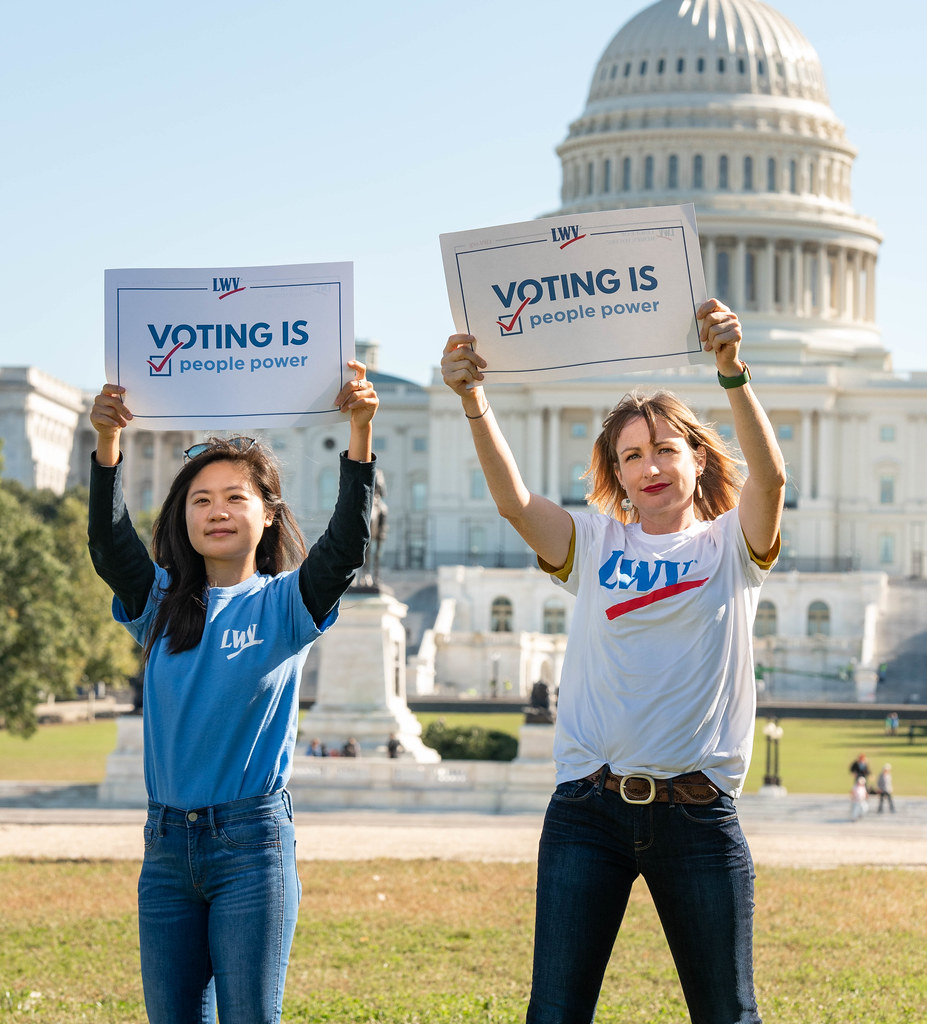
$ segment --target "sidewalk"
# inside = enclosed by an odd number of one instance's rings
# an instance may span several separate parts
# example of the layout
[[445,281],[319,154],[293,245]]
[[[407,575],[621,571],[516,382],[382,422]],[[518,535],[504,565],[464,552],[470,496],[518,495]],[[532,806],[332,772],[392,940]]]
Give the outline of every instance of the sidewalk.
[[[749,794],[737,801],[742,824],[757,865],[820,868],[858,864],[927,869],[927,798],[896,799],[896,814],[871,812],[857,823],[849,821],[849,800],[843,796],[811,795],[771,797]],[[534,861],[543,814],[493,815],[446,813],[355,811],[296,811],[298,855],[300,860],[437,859],[472,861]],[[95,786],[69,787],[0,783],[0,857],[51,859],[142,859],[143,809],[101,809],[95,805]]]

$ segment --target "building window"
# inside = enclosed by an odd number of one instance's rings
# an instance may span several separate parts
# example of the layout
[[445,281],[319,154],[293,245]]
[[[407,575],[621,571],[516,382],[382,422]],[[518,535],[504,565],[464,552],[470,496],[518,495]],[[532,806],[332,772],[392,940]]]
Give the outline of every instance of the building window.
[[830,635],[830,614],[829,607],[826,603],[819,601],[814,601],[809,605],[807,616],[807,634],[809,637]]
[[412,438],[412,449],[414,452],[421,453],[427,452],[427,436],[417,436]]
[[745,255],[745,296],[748,307],[755,308],[757,304],[757,262],[756,255],[752,250],[747,249]]
[[794,194],[798,194],[798,174],[797,163],[794,159],[789,162],[789,191]]
[[587,173],[586,192],[588,196],[594,193],[594,164],[590,161],[587,165]]
[[484,475],[480,468],[472,468],[470,472],[470,486],[469,491],[470,499],[479,501],[484,499],[486,495],[486,483]]
[[884,424],[880,426],[879,433],[879,440],[882,442],[894,442],[896,439],[896,435],[895,426],[890,424]]
[[576,439],[585,439],[588,435],[588,426],[586,422],[582,421],[575,421],[570,424],[570,437]]
[[727,155],[722,155],[719,159],[719,189],[724,190],[729,190],[729,161]]
[[647,61],[641,61],[640,66],[639,72],[641,76],[645,75],[647,70]]
[[777,190],[776,181],[776,163],[775,158],[770,157],[767,162],[767,191],[774,192]]
[[719,57],[717,64],[718,72],[722,74],[726,71],[726,63],[724,57]]
[[512,632],[513,624],[513,608],[512,603],[508,598],[502,597],[498,597],[493,600],[491,607],[491,632]]
[[611,159],[606,158],[603,165],[603,193],[610,193],[612,188],[611,175]]
[[665,60],[661,58],[658,60],[657,67],[657,73],[661,75],[665,72]]
[[631,157],[624,157],[622,163],[622,190],[626,192],[631,190]]
[[716,285],[715,289],[719,298],[723,301],[728,302],[730,295],[730,257],[728,252],[724,250],[717,251],[716,266]]
[[333,468],[325,467],[320,471],[318,479],[318,506],[323,509],[332,508],[334,505],[337,497],[338,481],[338,474]]
[[792,424],[780,424],[777,429],[777,436],[779,440],[786,441],[794,440],[794,428]]
[[543,616],[543,632],[546,634],[564,634],[567,632],[566,627],[566,610],[563,604],[556,600],[550,600],[544,605]]
[[673,189],[678,188],[678,178],[679,160],[677,155],[674,154],[669,156],[668,163],[668,188]]
[[774,636],[777,631],[777,614],[775,605],[770,600],[761,600],[758,604],[753,633],[755,637],[759,637]]
[[753,157],[745,156],[743,164],[743,187],[744,191],[754,191]]
[[581,503],[585,501],[586,497],[586,489],[585,484],[582,478],[585,472],[586,468],[583,463],[573,463],[570,468],[570,480],[569,497],[570,503]]
[[888,475],[880,477],[879,488],[879,503],[883,505],[891,505],[895,503],[895,480],[893,476]]
[[705,62],[704,58],[700,57],[697,60],[697,65],[696,65],[698,73],[704,73],[705,67]]
[[696,154],[693,159],[693,188],[701,190],[704,186],[704,161],[702,155]]
[[624,77],[629,77],[631,70],[631,62],[628,62],[624,65],[623,74]]
[[645,159],[644,170],[644,190],[652,190],[654,186],[654,159],[652,155],[648,155]]
[[892,565],[895,561],[895,538],[893,534],[881,534],[878,541],[879,555],[879,562],[883,565]]
[[468,525],[467,542],[469,556],[472,562],[478,563],[484,558],[487,545],[487,541],[486,528],[481,525]]
[[423,512],[427,510],[427,483],[421,480],[417,480],[412,482],[411,491],[411,510],[415,512]]
[[685,66],[685,62],[683,58],[678,58],[676,66],[677,73],[682,74],[684,71]]

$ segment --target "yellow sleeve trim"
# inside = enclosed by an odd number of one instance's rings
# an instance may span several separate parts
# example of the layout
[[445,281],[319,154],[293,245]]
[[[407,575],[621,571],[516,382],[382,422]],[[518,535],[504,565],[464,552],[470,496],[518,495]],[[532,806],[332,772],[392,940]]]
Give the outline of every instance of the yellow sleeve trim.
[[744,538],[752,561],[765,571],[768,571],[775,563],[779,557],[781,546],[781,533],[777,533],[777,537],[771,550],[765,559],[759,557],[753,550],[748,541]]
[[571,518],[572,530],[571,537],[567,559],[563,566],[559,569],[548,564],[538,555],[537,562],[540,569],[546,573],[554,576],[563,582],[567,581],[572,571],[575,553],[575,542],[576,538],[575,523]]

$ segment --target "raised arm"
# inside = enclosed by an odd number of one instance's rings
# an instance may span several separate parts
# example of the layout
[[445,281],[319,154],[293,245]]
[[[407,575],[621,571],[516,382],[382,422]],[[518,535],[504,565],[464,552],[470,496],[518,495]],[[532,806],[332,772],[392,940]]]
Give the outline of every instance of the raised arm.
[[475,350],[476,339],[469,335],[450,336],[444,350],[441,366],[444,383],[459,396],[468,422],[477,456],[492,497],[501,516],[509,521],[520,535],[543,561],[554,567],[562,567],[568,556],[573,527],[571,516],[557,504],[527,489],[509,446],[495,418],[482,384],[486,362]]
[[[734,313],[716,299],[710,299],[699,308],[697,315],[700,325],[700,338],[706,351],[714,352],[718,373],[723,381],[732,412],[736,437],[747,466],[748,474],[742,490],[739,505],[739,518],[744,535],[754,553],[762,559],[772,553],[779,532],[786,480],[785,463],[772,426],[750,385],[746,364],[739,355],[742,332],[740,322]],[[740,383],[745,375],[748,382]]]

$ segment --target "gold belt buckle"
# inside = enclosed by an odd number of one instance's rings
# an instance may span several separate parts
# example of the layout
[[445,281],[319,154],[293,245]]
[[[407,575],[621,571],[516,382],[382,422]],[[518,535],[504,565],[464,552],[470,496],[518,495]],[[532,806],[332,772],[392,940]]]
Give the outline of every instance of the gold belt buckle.
[[[619,786],[619,793],[622,799],[628,804],[645,805],[652,803],[655,799],[656,795],[656,786],[655,781],[652,777],[644,775],[629,775],[622,777]],[[626,792],[626,784],[629,779],[639,779],[646,780],[649,784],[650,790],[648,795],[641,799],[634,799],[628,796]]]

